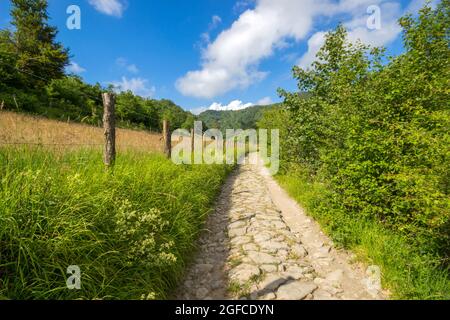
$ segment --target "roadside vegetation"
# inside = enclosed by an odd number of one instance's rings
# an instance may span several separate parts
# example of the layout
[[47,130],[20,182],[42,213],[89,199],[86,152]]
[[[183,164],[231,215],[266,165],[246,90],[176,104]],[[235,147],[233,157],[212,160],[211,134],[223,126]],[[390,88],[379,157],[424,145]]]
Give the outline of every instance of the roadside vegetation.
[[[2,147],[0,154],[0,297],[11,299],[142,299],[167,298],[182,274],[186,263],[195,250],[194,242],[231,166],[177,166],[161,155],[137,152],[120,153],[113,172],[105,171],[101,159],[101,152],[93,150],[82,150],[66,152],[54,152],[38,147],[9,148]],[[77,265],[81,270],[81,290],[70,290],[66,287],[67,267]]]
[[[102,162],[103,129],[99,128],[103,112],[101,93],[115,89],[85,83],[81,78],[66,72],[70,54],[56,39],[57,30],[48,24],[47,1],[12,0],[11,27],[0,32],[0,299],[167,299],[182,276],[186,264],[195,252],[195,241],[222,185],[232,166],[222,165],[176,165],[159,153],[162,149],[162,135],[153,133],[161,130],[162,119],[168,119],[172,128],[191,128],[195,117],[169,100],[157,100],[139,97],[130,92],[116,93],[117,138],[118,157],[113,169],[106,170]],[[81,289],[69,290],[67,283],[69,266],[79,266],[81,273]]]
[[310,215],[317,218],[329,235],[341,246],[354,250],[362,260],[382,267],[384,287],[390,289],[393,298],[410,299],[449,299],[450,285],[449,275],[450,233],[450,166],[450,111],[448,98],[450,51],[449,47],[450,1],[442,0],[434,10],[427,5],[421,10],[418,17],[406,16],[398,21],[403,29],[404,53],[396,57],[387,57],[381,48],[370,48],[359,43],[349,44],[345,28],[341,26],[329,33],[310,70],[294,67],[293,74],[298,83],[299,92],[279,92],[286,99],[282,107],[265,113],[257,125],[262,128],[281,128],[281,141],[282,171],[278,178],[288,191],[307,208]]

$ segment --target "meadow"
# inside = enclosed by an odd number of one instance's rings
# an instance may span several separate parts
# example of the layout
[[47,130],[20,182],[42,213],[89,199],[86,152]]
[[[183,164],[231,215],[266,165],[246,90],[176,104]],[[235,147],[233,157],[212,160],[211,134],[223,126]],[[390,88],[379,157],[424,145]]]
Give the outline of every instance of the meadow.
[[[223,183],[232,166],[175,165],[160,154],[153,134],[123,130],[119,131],[119,151],[114,170],[106,170],[102,162],[102,153],[99,149],[85,144],[101,141],[102,129],[87,126],[61,123],[37,118],[32,121],[19,115],[0,113],[2,143],[8,141],[6,135],[14,130],[26,132],[23,136],[26,140],[12,140],[13,144],[0,145],[0,298],[7,299],[164,299],[169,297],[183,273],[184,268],[195,251],[195,241]],[[81,290],[69,290],[66,285],[68,266],[79,266],[81,273]],[[128,145],[142,142],[141,148],[124,148]],[[8,121],[15,124],[15,129],[5,125]],[[35,145],[29,139],[39,137]],[[84,145],[69,145],[73,142]],[[14,134],[13,139],[21,138]],[[71,139],[65,140],[69,133]]]
[[[104,143],[104,135],[103,128],[89,125],[71,122],[64,122],[50,119],[43,117],[8,111],[0,111],[0,145],[39,145],[61,150],[85,148],[100,149]],[[163,152],[163,142],[160,133],[146,131],[117,128],[116,133],[116,142],[118,151],[132,150]]]

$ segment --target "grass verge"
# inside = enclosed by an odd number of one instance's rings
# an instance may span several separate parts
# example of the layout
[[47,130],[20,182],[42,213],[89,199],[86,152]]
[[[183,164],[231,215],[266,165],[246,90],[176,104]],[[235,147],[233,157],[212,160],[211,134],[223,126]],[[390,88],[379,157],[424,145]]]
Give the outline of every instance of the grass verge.
[[450,299],[450,287],[449,272],[439,267],[439,259],[412,245],[412,241],[404,236],[399,235],[388,229],[378,222],[361,219],[329,205],[327,189],[324,185],[310,182],[299,174],[291,174],[287,173],[276,177],[283,188],[306,209],[307,213],[318,221],[322,228],[333,240],[337,245],[353,251],[361,262],[381,266],[383,286],[391,291],[391,299]]
[[[102,164],[101,153],[91,150],[55,153],[41,148],[0,148],[0,298],[17,299],[166,299],[181,277],[188,258],[194,249],[194,242],[231,166],[213,165],[178,166],[159,155],[135,152],[122,153],[118,156],[114,172],[106,172]],[[73,264],[79,266],[81,271],[81,290],[68,290],[66,283],[69,276],[66,269]]]

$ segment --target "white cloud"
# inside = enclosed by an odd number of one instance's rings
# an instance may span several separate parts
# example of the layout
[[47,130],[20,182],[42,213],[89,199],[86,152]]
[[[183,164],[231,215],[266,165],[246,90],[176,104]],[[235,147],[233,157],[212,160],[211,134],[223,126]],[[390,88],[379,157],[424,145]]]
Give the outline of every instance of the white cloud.
[[208,107],[198,107],[200,108],[195,108],[189,111],[191,112],[191,113],[195,115],[199,115],[199,114],[208,110]]
[[222,21],[221,17],[217,15],[214,15],[212,18],[212,20],[209,26],[210,31],[211,30],[216,28]]
[[107,15],[118,17],[121,17],[123,13],[126,8],[126,3],[122,0],[89,0],[89,3],[98,11]]
[[263,106],[273,104],[273,102],[271,98],[269,97],[265,97],[261,99],[256,103],[256,105]]
[[213,15],[215,16],[212,16],[211,21],[208,26],[208,30],[200,35],[201,40],[202,44],[201,42],[199,45],[201,48],[204,44],[208,45],[210,42],[210,32],[217,28],[221,23],[222,21],[221,17],[217,15]]
[[129,72],[135,74],[139,73],[139,68],[134,64],[129,64],[127,60],[127,59],[121,57],[117,59],[116,58],[116,63],[119,67],[123,68]]
[[349,28],[349,39],[354,42],[358,40],[362,41],[364,43],[374,46],[384,46],[395,40],[401,32],[401,28],[398,24],[397,21],[402,15],[401,5],[398,3],[388,2],[380,5],[381,21],[381,28],[378,30],[370,30],[367,26],[367,20],[368,16],[367,14],[357,15],[350,21],[344,25]]
[[258,71],[258,64],[264,58],[271,56],[276,48],[284,45],[287,38],[301,40],[307,35],[312,26],[313,16],[317,14],[327,0],[305,0],[301,1],[295,0],[258,0],[254,9],[244,11],[230,28],[222,32],[204,51],[202,57],[202,65],[200,70],[190,71],[176,82],[177,89],[184,95],[205,98],[211,98],[236,88],[245,88],[253,83],[264,79],[268,72]]
[[255,0],[240,0],[236,2],[236,3],[233,7],[233,12],[238,13],[240,13],[248,8],[254,4]]
[[80,74],[86,72],[86,69],[85,69],[75,62],[73,60],[66,68],[67,71],[71,73],[78,74]]
[[111,83],[115,88],[116,92],[130,91],[139,96],[147,98],[153,96],[156,90],[155,86],[148,86],[148,79],[137,78],[133,78],[129,79],[125,77],[122,77],[121,81],[116,81]]
[[125,68],[130,72],[135,74],[139,73],[139,69],[138,68],[135,64],[130,64],[132,65],[129,65]]
[[312,62],[316,59],[316,55],[320,48],[321,48],[325,41],[325,37],[326,33],[324,32],[317,32],[313,36],[312,35],[308,41],[308,47],[307,51],[300,59],[297,64],[302,68],[306,68],[310,66]]
[[[254,83],[263,80],[268,73],[258,70],[259,63],[264,59],[271,56],[276,51],[290,45],[292,40],[299,41],[305,39],[313,29],[313,23],[316,18],[324,17],[329,21],[343,20],[345,26],[349,27],[349,37],[353,42],[357,39],[375,46],[386,45],[392,42],[397,38],[401,31],[396,21],[404,14],[399,1],[381,0],[263,0],[244,0],[237,3],[235,7],[246,9],[229,28],[220,33],[214,41],[210,42],[209,32],[201,36],[208,45],[202,52],[201,67],[197,70],[190,70],[176,81],[176,87],[183,95],[201,98],[210,98],[215,97],[237,88],[245,88]],[[323,43],[323,39],[326,31],[318,29],[309,38],[307,51],[298,62],[301,66],[308,66],[314,59],[317,51]],[[382,26],[380,30],[371,30],[367,28],[368,6],[378,5],[381,9]],[[425,0],[412,0],[408,9],[418,7],[418,3]]]
[[[343,24],[347,28],[349,40],[353,42],[359,41],[372,46],[385,46],[394,41],[400,33],[401,29],[397,22],[403,14],[400,3],[396,2],[388,2],[381,0],[362,0],[358,1],[348,0],[342,0],[341,2],[329,5],[329,15],[350,14],[351,18]],[[324,42],[325,31],[315,32],[309,39],[307,52],[299,59],[297,64],[303,68],[309,67],[314,60],[317,53]],[[372,30],[367,27],[367,21],[370,15],[367,13],[367,8],[372,5],[377,5],[380,7],[381,19],[381,28],[377,30]],[[413,0],[411,4],[416,1],[419,2],[424,0]]]
[[208,110],[221,111],[236,111],[245,109],[254,106],[261,106],[268,105],[273,103],[272,99],[269,97],[265,97],[261,99],[255,104],[253,103],[244,103],[240,100],[234,100],[229,103],[230,104],[225,105],[216,102],[212,103],[209,107],[201,107],[190,110],[193,114],[197,115]]
[[254,105],[253,103],[245,103],[245,105],[242,101],[238,100],[233,100],[235,101],[231,101],[228,105],[223,105],[220,103],[215,103],[217,102],[212,103],[208,109],[210,110],[221,111],[234,111],[241,110],[245,109]]

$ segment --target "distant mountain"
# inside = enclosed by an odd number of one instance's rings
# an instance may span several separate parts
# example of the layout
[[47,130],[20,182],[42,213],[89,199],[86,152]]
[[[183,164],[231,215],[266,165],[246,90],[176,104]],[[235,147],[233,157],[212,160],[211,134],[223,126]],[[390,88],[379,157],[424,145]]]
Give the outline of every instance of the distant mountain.
[[234,111],[222,111],[208,110],[198,115],[198,120],[203,121],[204,127],[211,128],[215,128],[219,129],[223,131],[227,129],[247,129],[256,128],[256,123],[261,117],[264,111],[273,108],[277,107],[281,104],[271,104],[273,105],[261,106],[255,106],[247,108],[242,110]]

